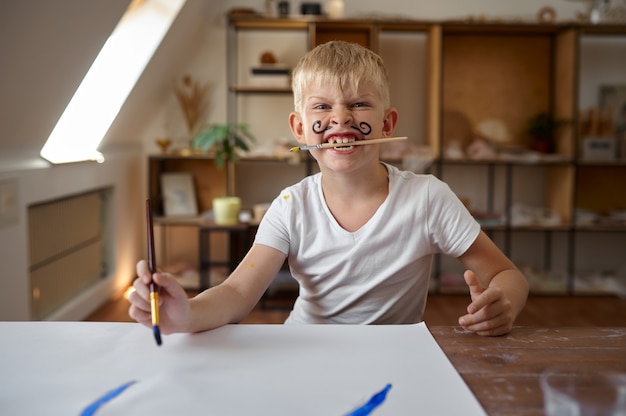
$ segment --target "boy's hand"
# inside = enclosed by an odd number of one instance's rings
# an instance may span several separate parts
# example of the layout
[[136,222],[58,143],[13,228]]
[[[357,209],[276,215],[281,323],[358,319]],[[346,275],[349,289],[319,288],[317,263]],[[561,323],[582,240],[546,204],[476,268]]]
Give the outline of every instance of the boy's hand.
[[503,291],[498,287],[493,287],[483,288],[474,272],[467,270],[464,274],[465,281],[469,287],[472,301],[467,310],[469,314],[459,317],[459,324],[465,329],[484,336],[494,336],[506,334],[512,329],[514,319],[511,302],[504,295]]
[[129,296],[129,300],[131,305],[129,309],[129,316],[145,326],[152,328],[149,285],[152,276],[155,283],[160,286],[159,301],[159,316],[160,320],[159,325],[161,333],[166,334],[178,332],[186,332],[189,325],[190,317],[190,309],[188,295],[171,274],[158,272],[151,276],[148,266],[145,260],[141,260],[137,264],[136,268],[138,277],[133,284],[134,289]]

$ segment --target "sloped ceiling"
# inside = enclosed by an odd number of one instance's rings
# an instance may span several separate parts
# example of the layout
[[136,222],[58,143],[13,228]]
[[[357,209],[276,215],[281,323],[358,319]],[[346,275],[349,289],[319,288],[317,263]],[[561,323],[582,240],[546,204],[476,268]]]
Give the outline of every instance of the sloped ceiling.
[[[0,1],[0,164],[8,158],[38,158],[39,152],[68,102],[103,45],[128,6],[131,0],[18,0]],[[179,76],[187,57],[194,52],[190,49],[198,44],[188,40],[196,37],[211,8],[211,1],[189,0],[182,10],[143,74],[104,140],[103,146],[113,147],[138,141],[138,133],[166,94],[171,94],[172,80]]]
[[92,1],[70,0],[43,1],[39,0],[0,1],[0,55],[2,60],[0,82],[1,99],[0,104],[0,148],[3,153],[39,152],[50,132],[104,43],[128,6],[129,0]]
[[158,109],[172,96],[174,83],[185,73],[190,61],[194,59],[205,42],[206,26],[215,21],[215,15],[219,9],[217,2],[213,0],[187,0],[180,12],[131,93],[104,139],[101,148],[105,150],[131,144],[138,144],[143,130],[150,121],[158,113]]

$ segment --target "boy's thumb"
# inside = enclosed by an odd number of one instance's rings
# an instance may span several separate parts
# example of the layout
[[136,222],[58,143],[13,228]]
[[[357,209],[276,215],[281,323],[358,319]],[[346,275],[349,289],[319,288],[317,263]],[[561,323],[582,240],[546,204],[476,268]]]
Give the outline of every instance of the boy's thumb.
[[479,286],[480,284],[476,275],[473,271],[467,269],[464,273],[464,278],[467,285],[471,287],[474,286]]

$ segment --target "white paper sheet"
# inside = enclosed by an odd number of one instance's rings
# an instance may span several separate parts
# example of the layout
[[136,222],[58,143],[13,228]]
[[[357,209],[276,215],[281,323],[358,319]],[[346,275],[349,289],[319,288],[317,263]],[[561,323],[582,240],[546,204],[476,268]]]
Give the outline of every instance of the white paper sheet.
[[84,408],[109,391],[132,380],[137,382],[98,410],[97,415],[307,415],[344,415],[365,402],[388,383],[393,384],[384,403],[373,412],[375,416],[392,415],[486,415],[478,402],[437,344],[424,324],[395,326],[306,325],[231,325],[200,334],[164,336],[163,347],[156,347],[151,331],[137,324],[116,323],[0,322],[0,409],[6,415],[47,414],[79,415]]

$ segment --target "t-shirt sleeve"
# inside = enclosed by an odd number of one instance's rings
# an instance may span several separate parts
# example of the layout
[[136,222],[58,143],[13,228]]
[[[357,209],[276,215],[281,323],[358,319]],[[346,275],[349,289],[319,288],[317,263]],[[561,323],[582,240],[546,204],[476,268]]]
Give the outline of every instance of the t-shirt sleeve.
[[289,190],[283,190],[278,197],[275,198],[260,222],[255,238],[254,243],[268,246],[276,249],[282,252],[283,254],[288,255],[289,251],[289,235],[288,222],[291,217],[290,213],[292,204],[289,203],[290,195]]
[[465,253],[478,236],[480,230],[480,226],[460,200],[449,187],[446,183],[432,176],[429,186],[429,213],[428,217],[429,231],[433,243],[439,252],[455,257],[458,257]]

